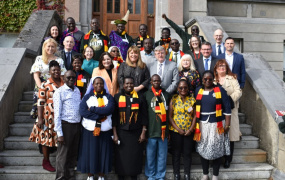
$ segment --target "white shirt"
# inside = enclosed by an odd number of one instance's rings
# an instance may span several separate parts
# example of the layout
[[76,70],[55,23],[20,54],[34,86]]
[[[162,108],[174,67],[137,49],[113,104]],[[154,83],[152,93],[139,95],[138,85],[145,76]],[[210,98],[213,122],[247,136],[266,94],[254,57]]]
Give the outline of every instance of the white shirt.
[[[180,49],[178,52],[174,52],[173,50],[172,62],[173,60],[175,55],[173,54],[176,53],[177,53],[177,57],[176,61],[177,67],[178,68],[180,62],[182,57],[181,58]],[[170,51],[170,53],[171,53],[171,52]]]
[[164,71],[165,63],[165,59],[163,63],[161,63],[157,60],[157,73],[159,76],[159,70],[160,64],[162,64],[162,68],[161,66],[162,69],[161,78],[162,80],[162,76]]
[[225,58],[231,70],[232,70],[233,66],[233,53],[229,55],[226,53],[225,54]]
[[203,55],[203,63],[205,68],[206,59],[210,59],[209,60],[208,63],[208,70],[210,70],[211,65],[211,61],[212,57],[211,56],[207,58],[205,58]]
[[62,128],[62,124],[61,122],[62,120],[66,121],[70,123],[79,123],[81,119],[81,117],[79,111],[79,106],[81,101],[81,97],[79,89],[75,86],[74,85],[74,90],[73,90],[65,84],[64,85],[57,89],[54,94],[53,96],[54,114],[54,121],[55,125],[54,129],[57,133],[58,137],[63,136]]
[[[224,49],[224,43],[219,44],[222,46],[220,46],[221,50],[221,54],[225,53],[224,52],[225,47]],[[218,56],[218,50],[219,48],[217,43],[215,44],[216,46],[216,56]]]

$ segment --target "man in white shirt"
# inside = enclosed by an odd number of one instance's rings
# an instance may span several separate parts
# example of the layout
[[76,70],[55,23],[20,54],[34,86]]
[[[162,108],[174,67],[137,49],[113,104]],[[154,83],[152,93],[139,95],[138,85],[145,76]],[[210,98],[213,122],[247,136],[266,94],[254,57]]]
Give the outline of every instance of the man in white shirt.
[[177,67],[178,67],[179,64],[181,59],[184,54],[180,49],[179,50],[180,45],[179,41],[176,39],[172,39],[170,42],[171,52],[167,55],[166,59],[169,59],[167,60],[172,61],[176,63]]
[[55,127],[54,129],[57,133],[58,139],[58,144],[56,160],[56,180],[75,179],[75,174],[74,169],[76,165],[77,159],[78,150],[80,133],[80,123],[81,117],[79,113],[79,106],[81,101],[81,97],[79,89],[74,85],[76,78],[76,74],[70,70],[65,73],[64,78],[65,84],[56,90],[53,96],[54,108],[54,119]]
[[173,62],[165,59],[166,53],[165,49],[161,46],[157,46],[154,51],[155,51],[155,53],[156,61],[149,65],[148,67],[150,72],[150,76],[157,74],[161,77],[161,87],[171,94],[175,92],[179,79],[178,74],[178,70],[176,65],[177,64]]
[[223,33],[222,29],[217,29],[214,33],[214,38],[216,42],[213,46],[212,44],[212,57],[216,57],[225,52],[225,47],[223,41],[222,42],[224,35],[223,37]]
[[140,51],[141,57],[143,62],[148,66],[152,63],[156,61],[156,59],[154,55],[153,46],[153,40],[149,38],[148,38],[144,40],[143,43],[144,50]]

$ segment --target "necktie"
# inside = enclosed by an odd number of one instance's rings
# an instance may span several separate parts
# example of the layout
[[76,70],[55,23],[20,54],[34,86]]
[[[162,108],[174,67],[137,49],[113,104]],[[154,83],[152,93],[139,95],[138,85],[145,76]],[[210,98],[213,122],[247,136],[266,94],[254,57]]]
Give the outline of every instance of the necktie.
[[222,54],[221,49],[221,45],[218,45],[218,55]]
[[205,59],[205,71],[208,70],[208,63],[209,59]]
[[164,64],[160,63],[159,66],[158,74],[161,78],[162,76],[162,65]]
[[70,67],[71,61],[71,52],[67,52],[67,62],[66,60],[67,64],[67,68]]
[[173,61],[176,62],[177,62],[177,54],[179,53],[175,52],[174,51]]

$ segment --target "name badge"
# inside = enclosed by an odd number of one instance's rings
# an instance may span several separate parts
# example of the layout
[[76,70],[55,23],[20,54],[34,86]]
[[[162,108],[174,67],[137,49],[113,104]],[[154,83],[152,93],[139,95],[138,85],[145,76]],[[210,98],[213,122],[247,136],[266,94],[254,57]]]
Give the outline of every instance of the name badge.
[[123,42],[125,42],[129,43],[128,39],[122,39]]
[[203,91],[203,95],[209,95],[209,91]]
[[192,106],[188,108],[188,113],[189,113],[193,110]]
[[168,110],[168,106],[165,106],[165,110]]
[[83,79],[80,80],[84,83],[86,83],[86,79],[81,78]]

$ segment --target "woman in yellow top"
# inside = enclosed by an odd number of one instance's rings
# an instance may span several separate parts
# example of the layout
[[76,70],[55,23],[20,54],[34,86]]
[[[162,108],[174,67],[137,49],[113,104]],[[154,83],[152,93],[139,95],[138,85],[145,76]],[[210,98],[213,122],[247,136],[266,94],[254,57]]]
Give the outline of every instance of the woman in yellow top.
[[192,150],[195,145],[194,140],[193,142],[194,133],[193,133],[196,121],[195,108],[194,110],[195,99],[189,95],[189,86],[186,80],[180,79],[178,86],[178,94],[174,95],[171,100],[169,107],[169,114],[170,128],[169,126],[170,134],[171,144],[174,148],[172,154],[172,160],[174,175],[174,180],[180,180],[180,156],[183,151],[184,171],[184,180],[190,180],[190,172],[192,159],[191,158],[191,154]]

